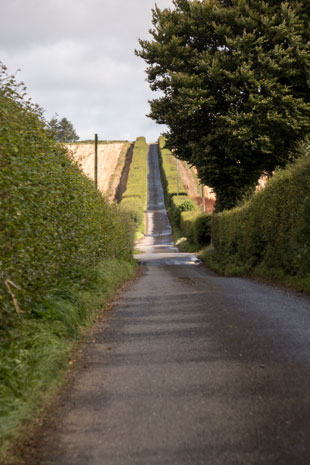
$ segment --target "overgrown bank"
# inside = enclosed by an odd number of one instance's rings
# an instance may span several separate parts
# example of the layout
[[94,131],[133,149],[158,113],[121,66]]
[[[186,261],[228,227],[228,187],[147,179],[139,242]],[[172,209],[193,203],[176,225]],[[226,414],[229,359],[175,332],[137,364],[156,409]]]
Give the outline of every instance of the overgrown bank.
[[129,216],[117,206],[108,204],[92,183],[71,160],[62,146],[57,144],[46,129],[41,110],[22,97],[23,91],[1,66],[0,104],[0,267],[0,434],[1,438],[0,455],[3,460],[9,442],[23,432],[25,420],[31,418],[53,391],[61,380],[60,371],[67,366],[69,355],[84,328],[88,326],[123,281],[133,276],[135,266],[132,260],[134,228]]
[[298,290],[309,292],[310,287],[310,150],[309,145],[305,147],[305,156],[286,169],[279,172],[268,182],[264,190],[257,193],[243,206],[214,215],[212,219],[212,241],[213,247],[208,249],[203,256],[207,263],[218,271],[227,275],[252,275],[261,276],[277,280]]

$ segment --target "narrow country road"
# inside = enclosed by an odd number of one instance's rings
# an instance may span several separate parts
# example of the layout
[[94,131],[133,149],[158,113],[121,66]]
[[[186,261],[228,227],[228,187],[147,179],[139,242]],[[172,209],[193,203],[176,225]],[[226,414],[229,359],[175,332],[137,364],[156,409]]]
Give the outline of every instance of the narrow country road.
[[310,465],[310,298],[239,278],[223,278],[207,270],[192,254],[179,254],[173,245],[170,227],[166,216],[158,166],[157,145],[151,145],[149,152],[149,178],[148,233],[140,247],[144,254],[139,255],[141,275],[118,299],[109,315],[98,324],[91,343],[85,349],[83,363],[55,413],[55,418],[41,438],[40,461],[41,465],[156,465]]

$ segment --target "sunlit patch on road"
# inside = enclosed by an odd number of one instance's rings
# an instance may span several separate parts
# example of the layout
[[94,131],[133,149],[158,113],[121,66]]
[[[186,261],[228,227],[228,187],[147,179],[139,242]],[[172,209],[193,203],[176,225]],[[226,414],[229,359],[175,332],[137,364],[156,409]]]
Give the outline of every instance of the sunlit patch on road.
[[191,254],[175,252],[170,251],[172,252],[162,253],[155,252],[151,253],[147,253],[140,255],[136,255],[135,257],[140,264],[149,265],[156,265],[160,266],[165,265],[198,265],[202,263],[195,255]]

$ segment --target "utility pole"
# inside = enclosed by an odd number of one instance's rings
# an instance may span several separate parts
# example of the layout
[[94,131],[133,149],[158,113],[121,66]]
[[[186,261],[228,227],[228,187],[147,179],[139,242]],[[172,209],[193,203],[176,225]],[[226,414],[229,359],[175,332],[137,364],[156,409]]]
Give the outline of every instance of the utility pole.
[[94,181],[96,189],[98,188],[98,136],[99,135],[95,134],[95,149],[94,166]]
[[202,212],[204,213],[206,211],[205,208],[205,197],[204,186],[205,185],[201,184],[201,190],[202,206]]

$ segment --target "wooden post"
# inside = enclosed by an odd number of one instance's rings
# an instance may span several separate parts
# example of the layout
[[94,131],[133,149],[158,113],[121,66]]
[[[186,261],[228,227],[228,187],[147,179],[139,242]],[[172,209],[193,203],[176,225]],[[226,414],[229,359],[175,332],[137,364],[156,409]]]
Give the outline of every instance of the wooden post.
[[99,135],[95,134],[95,149],[94,166],[94,181],[96,189],[98,188],[98,136]]
[[177,196],[179,196],[179,174],[178,163],[178,159],[176,159],[176,173],[177,189]]
[[202,212],[204,213],[206,211],[205,208],[205,197],[204,186],[205,185],[201,184],[201,190],[202,206]]

